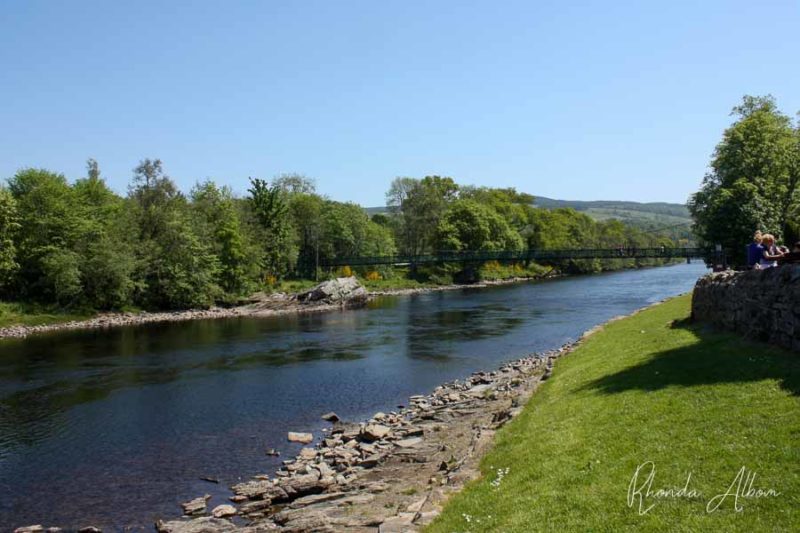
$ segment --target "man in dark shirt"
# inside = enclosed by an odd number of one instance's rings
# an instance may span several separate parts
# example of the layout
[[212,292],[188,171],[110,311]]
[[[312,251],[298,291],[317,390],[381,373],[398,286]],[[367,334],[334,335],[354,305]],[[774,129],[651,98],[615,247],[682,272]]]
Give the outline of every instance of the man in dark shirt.
[[763,246],[761,245],[762,235],[760,230],[755,233],[753,238],[753,242],[748,245],[747,250],[747,263],[750,268],[754,267],[759,261],[763,255]]

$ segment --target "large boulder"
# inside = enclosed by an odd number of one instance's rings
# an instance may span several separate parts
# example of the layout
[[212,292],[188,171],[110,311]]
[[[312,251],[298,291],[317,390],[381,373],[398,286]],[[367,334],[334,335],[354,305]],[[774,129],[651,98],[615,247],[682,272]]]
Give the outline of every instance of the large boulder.
[[323,282],[312,289],[303,293],[297,295],[297,301],[308,303],[321,303],[346,305],[361,304],[365,302],[368,298],[368,291],[358,282],[357,277],[353,277],[337,278]]

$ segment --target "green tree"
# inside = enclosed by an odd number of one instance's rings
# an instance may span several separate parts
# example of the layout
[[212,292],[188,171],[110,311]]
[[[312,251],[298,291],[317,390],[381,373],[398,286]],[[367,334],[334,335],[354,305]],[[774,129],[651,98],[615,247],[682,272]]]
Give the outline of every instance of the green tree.
[[745,96],[741,105],[734,108],[732,114],[738,118],[725,132],[712,157],[710,172],[705,176],[701,189],[690,198],[689,207],[695,222],[695,231],[705,244],[721,244],[730,257],[743,258],[744,248],[757,228],[775,234],[780,238],[791,233],[791,216],[798,204],[798,133],[790,118],[778,111],[774,98]]
[[4,292],[8,284],[19,267],[16,261],[16,248],[14,240],[20,227],[17,212],[16,203],[12,195],[4,188],[0,186],[0,292]]
[[210,243],[202,240],[195,232],[189,205],[170,178],[164,174],[160,160],[145,159],[134,171],[133,181],[129,188],[129,195],[138,229],[136,273],[136,301],[145,307],[172,309],[209,306],[222,294],[217,282],[219,260],[214,254]]
[[72,261],[72,255],[84,227],[74,193],[64,176],[41,169],[28,168],[17,172],[8,182],[9,190],[14,198],[17,208],[19,228],[16,244],[18,262],[20,266],[17,272],[16,281],[17,292],[24,297],[42,301],[52,301],[58,291],[58,301],[63,302],[73,297],[71,284],[76,278],[70,270],[77,261]]
[[145,241],[157,238],[165,231],[174,212],[182,208],[185,203],[185,199],[175,184],[163,171],[162,162],[158,159],[144,159],[134,170],[133,180],[129,188],[129,198],[133,201],[136,208],[140,238]]
[[482,204],[470,199],[459,199],[451,204],[441,219],[437,228],[437,240],[438,248],[442,250],[461,251],[518,251],[524,249],[524,243],[519,233],[510,226],[507,221],[489,206]]
[[87,177],[77,180],[73,186],[78,210],[82,219],[81,235],[76,246],[78,255],[83,299],[88,306],[100,309],[121,308],[131,303],[135,286],[133,275],[135,268],[134,240],[129,231],[130,221],[125,208],[125,201],[109,189],[105,181],[101,176],[98,163],[90,158],[87,163]]
[[394,217],[397,240],[403,252],[414,256],[419,255],[433,248],[437,237],[437,227],[449,204],[457,198],[458,187],[451,177],[427,176],[421,180],[399,177],[393,181],[386,196],[389,208]]
[[296,251],[292,245],[290,221],[286,191],[276,185],[270,186],[266,180],[250,178],[251,188],[247,190],[250,194],[250,204],[256,219],[263,231],[263,266],[266,273],[279,279],[292,270],[296,260]]
[[301,268],[301,275],[312,275],[316,278],[318,274],[317,270],[320,258],[320,249],[322,245],[323,231],[323,224],[322,215],[324,208],[325,200],[318,195],[312,193],[298,192],[290,195],[289,202],[292,221],[292,225],[295,229],[296,247],[298,251],[298,264]]
[[191,193],[192,205],[200,236],[210,244],[219,262],[218,283],[225,292],[235,295],[243,294],[251,288],[258,275],[257,268],[258,257],[248,244],[232,192],[228,187],[219,187],[210,180],[195,186]]
[[273,179],[273,185],[287,193],[292,194],[314,194],[316,190],[316,185],[314,180],[302,174],[294,173],[285,173],[279,175]]

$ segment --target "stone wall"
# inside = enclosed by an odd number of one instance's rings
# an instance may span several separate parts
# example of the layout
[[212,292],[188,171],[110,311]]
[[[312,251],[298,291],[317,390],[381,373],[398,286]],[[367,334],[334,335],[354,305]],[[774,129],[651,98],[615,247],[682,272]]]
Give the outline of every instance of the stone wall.
[[696,320],[709,323],[723,329],[738,332],[751,339],[768,342],[795,350],[800,350],[800,263],[771,269],[740,272],[728,271],[710,274],[700,278],[695,286],[692,301],[692,317]]

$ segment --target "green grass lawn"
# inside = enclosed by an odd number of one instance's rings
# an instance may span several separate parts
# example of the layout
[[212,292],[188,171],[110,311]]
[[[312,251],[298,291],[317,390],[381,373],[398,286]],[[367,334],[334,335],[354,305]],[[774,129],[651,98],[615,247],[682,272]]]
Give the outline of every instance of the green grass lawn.
[[25,325],[29,326],[50,324],[75,320],[80,320],[89,318],[95,314],[93,311],[70,310],[66,311],[51,307],[32,304],[25,304],[14,302],[0,302],[0,328],[16,325]]
[[[495,448],[482,460],[483,477],[452,498],[427,532],[503,531],[800,531],[800,354],[791,353],[687,323],[690,301],[686,295],[614,323],[589,338],[578,350],[557,362],[553,377],[535,394],[520,416],[497,433]],[[650,490],[673,489],[669,498],[644,498],[645,515],[639,512],[637,493],[646,493],[647,467],[643,468],[634,489],[633,507],[627,501],[629,486],[638,466],[650,460],[656,469]],[[739,512],[734,509],[735,478],[743,466],[756,476],[751,489],[774,489],[778,496],[738,498]],[[706,508],[713,497],[730,491],[714,513]],[[694,498],[674,494],[686,485],[688,474]],[[506,473],[498,483],[498,469]]]

